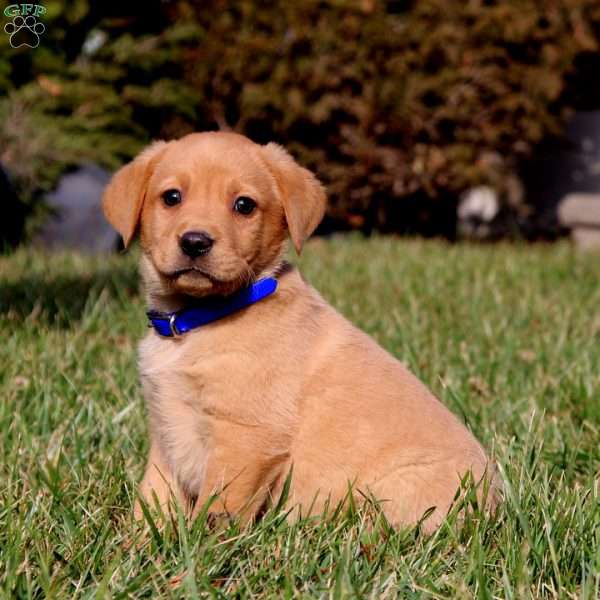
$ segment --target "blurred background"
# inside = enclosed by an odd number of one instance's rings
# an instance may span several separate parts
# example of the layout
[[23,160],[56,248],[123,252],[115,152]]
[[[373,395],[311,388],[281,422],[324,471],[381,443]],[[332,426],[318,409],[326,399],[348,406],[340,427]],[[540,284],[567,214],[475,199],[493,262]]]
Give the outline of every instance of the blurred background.
[[577,243],[586,246],[600,245],[600,6],[599,0],[338,0],[320,1],[148,0],[141,2],[76,0],[25,4],[3,3],[0,38],[0,186],[3,203],[0,242],[6,250],[24,241],[49,247],[75,246],[97,251],[116,249],[117,240],[100,216],[100,195],[112,171],[128,160],[153,139],[173,139],[194,131],[222,129],[241,132],[259,143],[276,141],[286,146],[302,164],[315,171],[330,191],[329,209],[320,233],[349,230],[489,240],[508,238],[550,241],[571,231]]

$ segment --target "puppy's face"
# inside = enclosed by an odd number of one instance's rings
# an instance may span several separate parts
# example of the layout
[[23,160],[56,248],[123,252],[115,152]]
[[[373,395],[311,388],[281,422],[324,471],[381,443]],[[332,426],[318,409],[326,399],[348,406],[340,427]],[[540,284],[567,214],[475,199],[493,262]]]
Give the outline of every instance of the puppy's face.
[[299,167],[283,149],[275,145],[260,146],[241,136],[229,133],[205,133],[191,135],[170,143],[156,142],[116,174],[105,193],[104,206],[107,218],[123,236],[126,245],[139,228],[144,256],[143,267],[146,283],[154,294],[182,294],[198,296],[213,294],[229,294],[259,276],[279,262],[288,230],[297,251],[322,218],[326,198],[320,185],[311,173]]
[[199,135],[170,144],[165,148],[150,173],[141,214],[140,228],[142,245],[149,260],[144,267],[146,278],[186,294],[227,293],[250,281],[274,262],[280,254],[285,238],[285,219],[283,206],[279,198],[276,182],[266,163],[260,157],[259,148],[244,138]]

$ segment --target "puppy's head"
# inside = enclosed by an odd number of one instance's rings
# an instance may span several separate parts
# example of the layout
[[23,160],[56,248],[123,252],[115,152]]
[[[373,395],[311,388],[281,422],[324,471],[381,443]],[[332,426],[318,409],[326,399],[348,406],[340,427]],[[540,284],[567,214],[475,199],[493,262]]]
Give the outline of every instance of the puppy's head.
[[231,293],[274,266],[280,259],[288,231],[297,252],[321,220],[325,207],[325,195],[322,187],[312,173],[300,167],[284,149],[274,144],[258,145],[238,134],[210,132],[190,135],[174,142],[155,142],[130,163],[116,173],[106,190],[103,201],[106,217],[122,236],[126,247],[139,229],[144,256],[143,268],[146,281],[154,293],[172,294],[177,293],[199,296]]

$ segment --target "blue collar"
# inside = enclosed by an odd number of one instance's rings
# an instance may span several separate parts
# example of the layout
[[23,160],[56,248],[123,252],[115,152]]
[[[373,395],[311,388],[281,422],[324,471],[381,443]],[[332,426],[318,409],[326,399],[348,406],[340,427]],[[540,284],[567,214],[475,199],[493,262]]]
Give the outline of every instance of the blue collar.
[[153,327],[160,336],[167,337],[177,337],[197,328],[227,316],[261,300],[273,294],[277,290],[278,281],[274,278],[264,278],[237,292],[231,296],[217,299],[213,298],[202,301],[196,306],[171,313],[165,313],[154,311],[148,311],[149,326]]

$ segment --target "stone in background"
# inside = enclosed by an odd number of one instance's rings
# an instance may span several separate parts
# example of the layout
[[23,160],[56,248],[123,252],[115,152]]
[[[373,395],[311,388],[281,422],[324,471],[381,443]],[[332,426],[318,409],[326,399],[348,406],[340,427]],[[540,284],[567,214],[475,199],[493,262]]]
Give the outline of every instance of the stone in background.
[[558,210],[558,214],[561,225],[571,230],[571,235],[573,240],[578,247],[587,250],[591,249],[600,250],[600,194],[573,193],[566,196],[561,203]]
[[33,241],[36,246],[41,246],[51,249],[75,249],[89,253],[115,252],[119,245],[119,237],[103,216],[101,204],[103,190],[111,177],[110,173],[94,165],[85,165],[61,178],[55,191],[46,196],[45,201],[53,214],[43,225],[37,233]]

